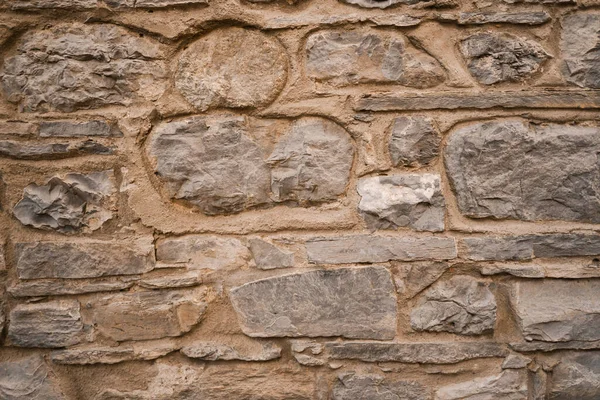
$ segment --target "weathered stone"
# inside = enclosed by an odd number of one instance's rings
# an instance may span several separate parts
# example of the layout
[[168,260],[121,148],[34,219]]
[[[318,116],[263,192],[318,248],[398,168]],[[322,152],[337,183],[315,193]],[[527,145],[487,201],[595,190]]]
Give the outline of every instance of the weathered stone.
[[152,236],[131,241],[106,242],[100,241],[62,242],[43,242],[19,243],[15,244],[17,263],[17,272],[20,279],[61,278],[75,279],[80,278],[90,278],[111,275],[131,275],[144,273],[154,269],[154,248]]
[[208,5],[210,0],[135,0],[134,6],[137,8],[152,8],[171,7],[175,6],[196,5]]
[[113,347],[101,346],[89,346],[53,351],[51,354],[51,358],[54,363],[72,365],[110,364],[114,364],[126,361],[141,360],[153,360],[159,358],[177,350],[177,346],[170,341],[162,342],[136,343],[117,346]]
[[197,286],[203,283],[204,280],[202,275],[197,271],[193,270],[178,274],[145,278],[136,283],[142,287],[150,289],[179,288]]
[[98,332],[116,341],[137,340],[145,340],[179,336],[191,330],[202,318],[206,310],[205,291],[201,290],[191,291],[153,291],[111,295],[102,298],[92,304],[91,310]]
[[525,339],[552,342],[561,342],[573,340],[586,341],[593,341],[600,340],[600,299],[597,294],[600,289],[600,281],[583,281],[545,280],[543,281],[523,281],[515,283],[512,298],[512,303]]
[[496,303],[494,295],[489,288],[490,284],[470,277],[457,275],[446,281],[439,282],[425,292],[418,305],[411,313],[411,327],[418,331],[430,331],[439,332],[443,331],[468,335],[477,335],[493,331],[496,319]]
[[600,191],[594,183],[600,175],[596,152],[600,149],[600,129],[593,127],[583,127],[553,124],[538,126],[514,120],[479,123],[465,127],[451,134],[445,153],[445,161],[447,172],[457,197],[459,207],[462,213],[473,218],[519,219],[528,221],[537,220],[559,220],[593,222],[600,222]]
[[402,264],[394,268],[394,279],[398,293],[403,295],[408,298],[412,298],[436,281],[444,272],[450,268],[450,264],[445,262],[414,262],[412,263]]
[[477,261],[492,260],[498,260],[502,261],[509,260],[528,260],[533,258],[533,246],[530,237],[524,236],[510,236],[508,237],[496,237],[466,238],[461,241],[465,247],[465,255],[468,259]]
[[57,300],[40,303],[21,304],[14,307],[10,313],[10,323],[8,329],[8,337],[12,345],[23,347],[36,347],[57,348],[75,345],[82,341],[83,325],[80,314],[80,304],[74,300]]
[[499,375],[473,379],[474,380],[450,385],[443,387],[436,392],[435,396],[436,400],[474,400],[478,399],[495,400],[527,400],[527,386],[525,373],[513,370],[506,370]]
[[406,166],[419,167],[429,164],[432,160],[438,156],[441,139],[433,120],[427,117],[417,116],[415,117],[398,117],[394,119],[391,130],[391,135],[389,145],[389,151],[392,161],[395,166]]
[[325,344],[326,351],[331,359],[342,359],[359,360],[367,362],[394,362],[428,364],[452,364],[471,359],[504,357],[508,353],[505,347],[497,343],[491,342],[465,342],[443,343],[412,343],[390,342],[330,342]]
[[4,400],[29,400],[33,399],[54,400],[62,400],[66,398],[62,392],[55,376],[46,365],[42,356],[37,355],[17,360],[0,362],[0,397]]
[[369,227],[377,229],[394,229],[398,227],[409,227],[419,231],[444,231],[444,223],[445,204],[440,185],[440,176],[436,174],[405,174],[397,175],[368,177],[360,179],[356,188],[361,198],[358,207],[365,219]]
[[567,399],[588,400],[592,400],[600,398],[600,352],[586,352],[584,353],[575,353],[564,356],[561,361],[552,371],[552,378],[548,398],[552,400]]
[[0,136],[4,137],[13,138],[27,138],[33,136],[38,130],[38,126],[34,123],[15,121],[0,121]]
[[54,8],[65,9],[89,9],[97,7],[97,0],[12,0],[9,6],[13,9],[50,9]]
[[[532,244],[535,257],[561,257],[584,256],[589,256],[600,255],[600,235],[596,234],[555,234],[553,235],[541,235],[532,238]],[[585,199],[581,199],[582,205],[586,205]],[[593,204],[587,203],[587,206],[593,208]]]
[[396,299],[390,273],[383,267],[367,267],[365,268],[346,268],[331,270],[321,270],[264,279],[246,284],[231,290],[230,297],[244,333],[252,337],[301,336],[341,336],[350,338],[390,339],[395,336],[396,326]]
[[533,25],[541,25],[551,20],[551,16],[546,11],[537,11],[533,12],[517,12],[513,13],[493,12],[463,12],[458,15],[457,22],[462,25],[470,25],[493,24],[503,23]]
[[504,369],[517,369],[526,368],[527,366],[532,360],[531,358],[523,356],[519,354],[512,354],[507,356],[503,362],[501,368]]
[[57,24],[49,29],[33,31],[24,35],[19,43],[17,55],[9,58],[5,61],[2,73],[2,85],[7,100],[18,104],[23,111],[56,111],[70,112],[80,109],[91,109],[109,105],[129,105],[139,99],[155,99],[165,90],[167,73],[164,51],[160,45],[147,38],[143,38],[120,27],[103,24]]
[[[342,86],[365,83],[392,83],[410,87],[424,88],[436,86],[445,80],[445,72],[437,60],[423,51],[417,49],[410,44],[406,37],[398,33],[386,33],[370,30],[353,30],[351,31],[319,31],[309,36],[306,45],[306,64],[308,76],[318,81],[328,82],[337,86]],[[378,4],[384,4],[388,1],[378,2]]]
[[0,157],[4,157],[14,159],[30,160],[41,159],[60,159],[73,157],[90,154],[103,155],[109,155],[114,153],[114,149],[90,140],[84,142],[72,143],[50,143],[46,144],[42,143],[32,143],[8,140],[2,140],[0,143]]
[[326,364],[326,361],[322,359],[306,354],[293,353],[292,355],[297,362],[302,365],[312,367],[317,367],[322,366]]
[[137,275],[116,279],[105,279],[95,280],[91,282],[82,282],[78,280],[66,280],[59,279],[53,280],[36,280],[20,282],[8,288],[8,292],[15,297],[33,297],[46,296],[67,295],[114,291],[121,291],[132,287],[137,279]]
[[180,56],[175,77],[175,85],[185,98],[199,110],[204,111],[209,108],[220,107],[242,108],[263,106],[273,100],[285,84],[287,77],[287,56],[284,48],[276,39],[254,30],[235,28],[226,28],[213,31],[190,45]]
[[237,239],[212,236],[196,235],[187,235],[182,237],[168,238],[158,240],[156,247],[157,260],[164,263],[170,264],[176,267],[184,267],[192,269],[233,270],[245,265],[250,257],[248,249]]
[[279,268],[294,267],[294,253],[283,249],[266,241],[259,239],[251,239],[249,242],[251,252],[257,267],[264,270]]
[[282,29],[297,28],[307,26],[339,25],[339,24],[367,22],[380,26],[408,27],[419,25],[422,21],[421,17],[399,14],[364,15],[360,13],[325,15],[319,13],[315,13],[309,10],[309,12],[304,14],[293,14],[269,18],[263,22],[264,29]]
[[531,77],[534,73],[538,71],[543,62],[550,57],[542,47],[536,42],[506,33],[483,32],[472,35],[460,41],[460,49],[470,72],[480,83],[488,85],[503,82],[510,82],[521,81]]
[[380,400],[400,399],[407,400],[422,400],[430,398],[429,390],[419,383],[411,381],[397,381],[386,379],[383,375],[369,374],[341,373],[338,377],[333,389],[332,396],[332,400],[355,400],[359,399]]
[[71,137],[75,138],[82,137],[121,137],[124,135],[116,125],[100,120],[95,120],[84,122],[70,121],[44,121],[39,124],[39,133],[40,137]]
[[182,348],[181,353],[190,358],[198,359],[206,361],[229,361],[233,360],[246,361],[268,361],[277,359],[281,357],[281,348],[271,343],[267,343],[263,345],[261,350],[252,352],[244,352],[230,346],[211,342],[195,342]]
[[542,278],[546,277],[546,271],[542,266],[534,264],[508,264],[504,263],[500,264],[482,265],[480,271],[482,275],[488,275],[507,274],[524,278]]
[[352,165],[354,149],[349,134],[340,126],[328,120],[320,118],[302,118],[295,121],[279,141],[268,159],[272,168],[271,177],[271,189],[274,200],[278,202],[291,201],[301,203],[320,202],[334,200],[345,192],[347,186]]
[[563,75],[567,81],[581,87],[596,88],[600,88],[600,73],[598,72],[600,68],[600,41],[599,37],[600,31],[600,14],[584,13],[576,13],[564,17],[561,24],[563,29],[562,30],[560,46],[563,59]]
[[393,260],[411,261],[424,260],[439,260],[452,259],[456,257],[456,246],[453,238],[431,236],[419,238],[367,235],[355,235],[351,236],[313,239],[305,243],[310,263],[323,264],[368,263],[386,262]]
[[430,0],[340,0],[349,4],[355,5],[366,8],[379,8],[383,9],[392,6],[402,4],[409,4],[407,5],[417,4],[421,2],[427,2]]
[[533,341],[527,342],[510,343],[509,345],[512,350],[519,352],[551,352],[559,350],[595,350],[600,349],[600,341],[580,341],[558,342],[550,342]]
[[63,178],[55,177],[50,179],[46,185],[31,184],[25,187],[23,197],[14,207],[13,214],[22,224],[45,230],[53,230],[63,233],[73,233],[85,230],[96,230],[113,217],[112,209],[116,190],[113,171],[94,172],[88,174],[70,173]]

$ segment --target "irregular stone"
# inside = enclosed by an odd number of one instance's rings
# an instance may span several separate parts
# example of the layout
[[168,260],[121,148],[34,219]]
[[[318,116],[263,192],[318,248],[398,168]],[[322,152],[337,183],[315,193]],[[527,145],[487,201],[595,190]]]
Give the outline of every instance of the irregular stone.
[[423,18],[409,15],[395,14],[372,15],[372,16],[354,13],[348,14],[323,15],[311,12],[303,14],[298,14],[288,15],[271,18],[263,22],[262,26],[266,29],[282,29],[297,28],[307,26],[340,25],[338,24],[354,24],[362,22],[368,22],[380,26],[408,27],[420,25]]
[[213,236],[195,235],[187,235],[179,237],[160,239],[157,241],[156,248],[157,260],[164,263],[171,264],[175,267],[184,267],[191,269],[232,270],[246,265],[247,260],[251,257],[247,247],[242,244],[238,239]]
[[418,116],[414,117],[398,117],[394,119],[391,130],[391,135],[389,145],[389,152],[394,166],[403,166],[420,167],[429,164],[432,160],[438,156],[441,139],[433,120],[427,117]]
[[349,338],[391,339],[395,336],[396,326],[396,299],[390,273],[383,267],[367,267],[315,271],[269,278],[245,284],[230,291],[230,297],[244,333],[253,337],[343,336]]
[[113,347],[103,346],[89,346],[53,351],[51,354],[51,358],[54,363],[70,365],[113,364],[127,361],[140,360],[154,360],[179,349],[173,342],[166,342],[161,342],[135,343]]
[[563,59],[563,75],[567,81],[581,87],[596,88],[600,88],[600,75],[598,72],[600,68],[600,40],[598,39],[600,32],[600,14],[595,13],[585,13],[582,12],[569,15],[563,18],[561,23],[562,27],[562,31],[560,45],[561,52]]
[[205,300],[206,294],[204,290],[186,291],[151,291],[110,295],[99,299],[91,305],[92,317],[99,333],[116,341],[137,340],[146,340],[180,336],[189,331],[203,318],[207,305]]
[[512,236],[508,237],[496,237],[466,238],[462,240],[465,250],[465,255],[467,259],[478,261],[491,260],[529,260],[533,258],[533,246],[529,237],[525,236]]
[[526,376],[521,372],[513,370],[506,370],[499,375],[477,378],[470,381],[445,386],[438,390],[435,395],[436,400],[474,400],[478,399],[495,400],[527,400],[527,389]]
[[366,8],[379,8],[383,9],[392,6],[401,4],[405,4],[410,5],[417,4],[421,2],[427,2],[430,0],[340,0],[349,4],[355,5]]
[[249,242],[251,252],[257,267],[260,269],[266,270],[278,268],[286,268],[294,266],[294,253],[283,249],[275,245],[260,239],[250,239]]
[[44,121],[39,124],[39,133],[40,137],[66,137],[70,138],[89,137],[123,137],[123,134],[115,124],[100,120],[95,120],[91,121],[82,122],[72,121]]
[[137,284],[142,287],[150,289],[179,288],[197,286],[203,283],[204,279],[197,271],[189,271],[181,274],[146,278],[140,280]]
[[471,75],[480,83],[489,85],[501,82],[515,82],[524,80],[530,77],[539,70],[543,62],[551,56],[536,42],[506,33],[481,32],[470,36],[460,41],[460,49]]
[[24,188],[23,197],[13,208],[13,214],[22,224],[40,229],[57,231],[63,233],[75,233],[81,231],[98,229],[107,221],[113,217],[114,199],[116,188],[113,170],[85,174],[73,173],[67,174],[64,178],[54,177],[45,185],[38,185],[33,183]]
[[263,344],[262,348],[259,352],[241,353],[235,348],[230,346],[211,342],[195,342],[190,345],[186,346],[181,349],[181,353],[190,358],[198,359],[206,361],[229,361],[233,360],[246,361],[268,361],[277,359],[281,357],[281,348],[271,343],[267,343]]
[[300,364],[305,366],[314,367],[322,366],[326,364],[326,361],[322,359],[306,354],[302,354],[294,353],[292,354],[295,360]]
[[17,360],[0,362],[0,397],[4,400],[27,400],[31,399],[58,400],[62,400],[66,399],[60,388],[57,379],[45,363],[43,357],[39,355],[37,355]]
[[78,280],[66,281],[61,279],[51,280],[37,280],[20,282],[8,288],[8,292],[14,297],[29,297],[50,296],[80,294],[113,291],[119,291],[131,288],[138,278],[136,275],[123,278],[115,279],[102,279],[89,282],[82,282]]
[[397,288],[397,292],[404,295],[408,298],[412,298],[436,281],[444,272],[450,268],[450,264],[443,262],[418,262],[414,263],[404,264],[394,268],[395,283]]
[[10,313],[10,323],[8,329],[8,338],[12,345],[22,347],[33,347],[56,348],[71,346],[82,342],[83,325],[80,313],[80,304],[75,300],[56,300],[41,303],[21,304],[14,307]]
[[97,0],[12,0],[10,6],[13,9],[50,9],[54,8],[65,9],[91,9],[97,7]]
[[56,25],[48,29],[28,32],[20,39],[16,55],[6,60],[1,74],[3,92],[8,100],[15,103],[25,112],[52,111],[70,112],[81,109],[93,109],[109,105],[131,105],[134,101],[155,99],[163,93],[166,87],[168,70],[165,60],[165,52],[161,46],[152,40],[113,25],[72,23]]
[[532,360],[531,358],[523,356],[519,354],[512,354],[507,356],[503,362],[501,368],[504,369],[519,369],[526,368],[527,366]]
[[507,274],[524,278],[542,278],[546,277],[545,269],[541,266],[534,264],[493,264],[489,265],[482,265],[480,271],[482,275],[488,275]]
[[436,174],[404,174],[396,175],[367,177],[359,180],[357,190],[361,197],[358,207],[370,228],[381,229],[395,229],[399,227],[409,227],[419,231],[432,231],[436,232],[444,230],[445,201],[441,192],[440,181],[440,176]]
[[272,169],[271,176],[271,189],[274,200],[278,202],[291,201],[301,203],[331,201],[336,199],[346,191],[353,160],[354,149],[349,134],[340,126],[326,119],[305,117],[294,121],[289,129],[281,138],[268,159]]
[[[533,245],[533,250],[535,257],[561,257],[584,256],[589,256],[600,255],[600,235],[596,234],[555,234],[551,235],[541,235],[532,238]],[[593,203],[586,206],[593,208]],[[582,163],[583,159],[578,162]]]
[[512,13],[494,12],[463,12],[458,14],[457,22],[462,25],[470,25],[493,24],[503,23],[533,25],[541,25],[551,20],[551,16],[546,11],[538,11],[534,12],[516,12]]
[[410,400],[421,400],[430,398],[429,390],[419,383],[411,381],[397,381],[386,379],[384,376],[376,374],[358,374],[348,372],[337,375],[339,376],[333,388],[332,397],[333,400],[354,400],[358,399],[381,400],[397,399]]
[[39,127],[35,124],[27,122],[11,121],[0,121],[0,136],[12,138],[25,138],[30,137],[37,133]]
[[553,369],[548,398],[552,400],[565,399],[592,400],[600,397],[600,353],[596,352],[586,352],[582,353],[575,353],[564,356],[559,364]]
[[[373,30],[333,31],[319,31],[309,36],[306,43],[306,65],[308,77],[318,81],[327,82],[337,86],[343,86],[367,83],[388,83],[420,88],[434,87],[444,81],[446,77],[445,71],[437,60],[423,51],[417,49],[410,44],[406,37],[398,33],[385,33]],[[377,2],[383,5],[389,1]]]
[[600,282],[592,280],[588,281],[574,280],[544,280],[542,281],[521,281],[516,283],[512,295],[512,304],[523,334],[526,340],[537,340],[551,342],[562,342],[574,340],[585,341],[591,341],[600,340],[600,298],[596,295],[600,289]]
[[210,1],[206,0],[135,0],[135,8],[155,8],[168,7],[188,5],[208,5]]
[[551,124],[538,126],[515,120],[507,120],[473,124],[452,133],[444,153],[447,172],[456,194],[459,207],[462,213],[472,218],[518,219],[527,221],[542,220],[559,220],[600,223],[600,194],[594,184],[600,175],[596,152],[600,147],[600,132],[599,128]]
[[600,349],[600,341],[580,341],[558,342],[550,342],[530,341],[532,342],[514,343],[509,343],[509,347],[515,351],[522,352],[551,352],[559,350],[595,350]]
[[291,344],[291,348],[292,352],[297,353],[301,353],[307,351],[305,350],[310,350],[311,354],[316,355],[321,354],[323,350],[323,345],[314,341],[300,340],[294,340]]
[[282,89],[287,79],[287,53],[277,39],[254,30],[233,27],[213,31],[190,45],[180,56],[175,77],[175,86],[188,101],[201,111],[216,107],[244,108],[264,106],[273,100]]
[[23,160],[50,159],[59,159],[68,158],[90,154],[103,155],[109,155],[114,154],[114,149],[90,140],[84,142],[74,143],[60,143],[38,144],[8,140],[2,140],[0,143],[0,157]]
[[135,240],[125,241],[121,240],[112,242],[100,241],[54,242],[41,242],[19,243],[15,244],[17,264],[17,274],[20,279],[60,278],[72,279],[100,277],[110,275],[128,275],[141,274],[154,269],[154,248],[152,236]]
[[505,347],[497,343],[491,342],[460,342],[438,343],[412,343],[390,342],[365,342],[330,342],[325,344],[326,351],[331,359],[343,359],[358,360],[368,362],[393,362],[427,364],[452,364],[471,359],[504,357],[508,354]]
[[313,239],[306,242],[306,246],[309,262],[319,264],[369,263],[385,262],[393,260],[411,261],[424,260],[439,260],[452,259],[456,257],[456,246],[453,238],[431,236],[420,238],[414,238],[387,236],[365,235],[354,235],[352,236]]

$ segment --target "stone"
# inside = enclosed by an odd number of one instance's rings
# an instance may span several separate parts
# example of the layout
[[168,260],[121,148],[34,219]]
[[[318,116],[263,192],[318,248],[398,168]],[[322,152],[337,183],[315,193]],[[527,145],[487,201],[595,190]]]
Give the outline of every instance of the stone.
[[185,236],[161,239],[157,240],[156,248],[157,260],[175,267],[183,267],[190,269],[233,270],[246,265],[250,255],[248,248],[241,243],[238,239],[214,236],[196,235],[187,235]]
[[54,8],[63,9],[91,9],[97,7],[97,0],[12,0],[10,6],[13,9],[19,10],[22,9],[50,9]]
[[430,118],[421,116],[409,117],[396,117],[392,124],[389,145],[389,152],[394,166],[413,167],[421,167],[429,164],[438,156],[441,139],[440,135],[434,121]]
[[417,364],[452,364],[468,360],[483,358],[494,358],[503,357],[508,354],[506,348],[500,344],[492,342],[461,342],[433,343],[415,342],[411,343],[393,342],[374,342],[363,341],[361,342],[329,342],[325,344],[326,351],[331,359],[340,360],[358,360],[368,362],[395,362]]
[[0,397],[4,400],[28,400],[32,399],[57,400],[64,400],[68,398],[62,393],[57,378],[48,367],[44,361],[43,357],[39,355],[35,355],[17,360],[9,360],[0,362]]
[[474,34],[462,40],[459,46],[463,57],[472,76],[480,83],[487,85],[505,82],[516,82],[525,80],[532,77],[540,68],[544,61],[551,56],[536,42],[506,33],[483,32]]
[[422,17],[408,15],[398,14],[367,15],[354,13],[329,15],[312,12],[293,14],[281,16],[270,17],[262,23],[265,29],[282,29],[297,28],[307,26],[338,25],[341,24],[354,24],[362,22],[368,22],[378,26],[408,27],[419,25],[422,21]]
[[364,268],[345,268],[330,270],[321,270],[269,278],[253,282],[231,289],[230,298],[237,314],[243,333],[252,337],[342,336],[347,338],[390,339],[396,335],[396,299],[390,273],[383,267],[366,267]]
[[92,319],[100,334],[116,341],[160,339],[166,337],[176,337],[190,331],[203,317],[207,307],[205,290],[174,290],[172,291],[150,291],[108,295],[97,300],[91,306]]
[[13,138],[28,138],[34,136],[38,131],[38,125],[33,123],[17,121],[0,121],[0,136],[4,137]]
[[[555,234],[551,235],[542,235],[532,238],[532,245],[535,257],[562,257],[585,256],[591,256],[600,255],[600,235],[596,234]],[[588,204],[588,206],[594,206]]]
[[518,120],[498,120],[470,125],[451,134],[445,152],[445,163],[447,172],[456,195],[460,211],[465,215],[474,218],[515,219],[527,221],[544,220],[558,220],[600,223],[600,194],[594,183],[600,175],[596,152],[600,147],[600,128],[551,124],[538,126]]
[[137,284],[142,287],[149,289],[179,288],[197,286],[204,282],[203,276],[198,271],[193,270],[173,275],[144,278],[138,281]]
[[456,244],[453,238],[431,236],[427,237],[417,238],[371,235],[353,235],[349,236],[313,239],[306,242],[306,246],[309,262],[317,264],[375,263],[396,260],[407,261],[430,260],[444,260],[456,258]]
[[450,264],[445,262],[411,262],[413,263],[401,264],[394,268],[394,278],[398,293],[403,295],[408,298],[412,298],[428,287],[437,280],[450,268]]
[[302,365],[312,367],[317,367],[322,366],[326,364],[326,361],[322,359],[306,354],[293,353],[292,355],[297,362]]
[[[404,35],[397,33],[386,33],[382,31],[357,29],[349,31],[319,31],[309,36],[306,43],[306,63],[307,75],[316,81],[330,83],[336,86],[343,86],[367,83],[381,83],[396,84],[409,87],[426,88],[437,86],[445,80],[446,76],[444,69],[436,59],[424,52],[413,47]],[[384,4],[389,1],[379,2],[377,4]]]
[[417,4],[423,2],[429,2],[429,0],[340,0],[346,3],[354,5],[365,8],[378,8],[382,9],[390,7],[396,5],[405,4],[410,5]]
[[10,312],[10,321],[8,329],[8,338],[12,345],[22,347],[32,347],[57,348],[70,346],[80,343],[83,338],[83,324],[81,319],[79,303],[75,300],[54,300],[47,302],[17,305]]
[[332,396],[332,400],[355,400],[359,399],[380,400],[400,399],[407,400],[423,400],[431,397],[429,390],[419,383],[412,381],[399,381],[386,379],[383,375],[375,374],[358,374],[349,372],[339,374],[336,382],[333,387]]
[[200,111],[217,107],[240,108],[253,108],[266,105],[274,99],[283,88],[287,79],[288,61],[286,51],[277,39],[255,30],[233,27],[215,30],[191,44],[180,54],[175,78],[175,86],[188,101]]
[[40,112],[53,111],[70,112],[82,109],[92,109],[112,105],[128,106],[137,101],[157,99],[166,89],[168,70],[164,48],[156,42],[120,27],[106,24],[89,24],[74,23],[56,25],[48,29],[29,31],[18,42],[17,55],[7,58],[0,73],[4,94],[8,100],[19,105],[23,112]]
[[564,78],[569,82],[581,87],[592,88],[600,88],[600,75],[598,72],[600,68],[600,39],[598,39],[600,32],[600,14],[579,12],[571,14],[563,18],[561,22],[562,28],[561,35],[560,48],[563,59],[563,63],[562,70]]
[[548,277],[544,267],[534,264],[511,264],[503,263],[501,264],[482,265],[480,270],[481,274],[487,276],[501,274],[507,274],[518,277],[527,278],[541,278]]
[[64,280],[60,279],[46,280],[38,280],[22,281],[12,286],[8,287],[8,292],[15,297],[30,297],[49,296],[68,295],[92,293],[127,290],[132,287],[138,278],[137,276],[130,276],[125,278],[113,279],[115,278],[95,280],[91,282],[83,282],[79,280]]
[[471,25],[492,24],[505,23],[512,24],[535,25],[541,25],[551,20],[550,14],[544,11],[535,11],[533,12],[511,12],[507,13],[501,12],[463,12],[458,14],[457,22],[461,25]]
[[478,335],[493,332],[496,320],[496,301],[494,295],[490,289],[490,284],[467,276],[456,275],[446,281],[438,282],[424,293],[416,307],[412,310],[410,315],[411,327],[418,331],[448,332],[466,335]]
[[61,143],[33,144],[26,142],[7,140],[0,140],[0,157],[22,160],[53,159],[60,159],[81,156],[90,154],[103,155],[109,155],[114,154],[114,148],[109,147],[91,140],[77,143]]
[[261,239],[249,239],[249,247],[258,269],[266,270],[280,268],[288,268],[294,266],[294,253],[283,249],[275,245]]
[[595,350],[600,349],[600,341],[580,341],[558,342],[550,342],[533,341],[529,342],[510,343],[509,347],[515,351],[527,353],[528,352],[553,352],[559,350]]
[[113,275],[131,275],[140,274],[151,271],[154,267],[154,246],[152,237],[126,241],[121,240],[112,242],[90,240],[66,242],[37,242],[19,243],[15,244],[18,278],[23,279],[61,278],[66,279],[92,278]]
[[465,248],[465,255],[467,259],[476,261],[495,260],[499,260],[503,261],[510,260],[529,260],[533,258],[533,246],[530,238],[525,236],[512,236],[510,237],[476,237],[463,239],[462,242]]
[[292,201],[300,204],[329,201],[335,200],[346,191],[349,180],[353,160],[354,150],[350,135],[341,127],[335,123],[325,119],[306,117],[294,121],[290,127],[282,136],[267,161],[271,167],[271,190],[275,201],[280,202]]
[[281,348],[271,343],[267,343],[263,344],[262,349],[258,351],[248,352],[239,352],[236,348],[222,344],[210,342],[195,342],[182,348],[181,353],[190,358],[206,361],[230,361],[234,360],[243,361],[268,361],[277,359],[281,357]]
[[361,197],[358,208],[370,228],[379,229],[395,229],[399,227],[409,227],[418,231],[429,231],[438,232],[444,230],[445,201],[441,192],[440,175],[427,173],[425,174],[402,174],[383,176],[377,176],[362,178],[358,181],[357,190]]
[[600,283],[594,280],[544,280],[542,281],[522,281],[515,283],[511,299],[514,311],[525,339],[529,341],[536,340],[550,342],[565,342],[573,340],[584,341],[593,341],[600,340],[600,300],[597,295],[600,288]]
[[31,184],[24,188],[23,197],[13,208],[13,214],[22,224],[45,230],[52,230],[64,233],[76,233],[81,231],[96,230],[113,217],[114,197],[117,190],[113,171],[109,170],[87,174],[73,173],[67,174],[64,178],[53,177],[44,185]]
[[476,378],[470,381],[445,386],[439,389],[435,394],[435,400],[474,400],[478,399],[495,400],[527,400],[527,383],[526,376],[521,372],[513,370],[507,370],[498,375]]
[[153,360],[161,357],[178,350],[178,346],[168,341],[166,342],[155,341],[151,342],[147,342],[127,344],[113,347],[92,345],[61,350],[56,350],[51,353],[51,358],[53,363],[68,365],[114,364],[127,361],[140,360]]
[[550,386],[548,399],[553,400],[566,399],[593,400],[600,397],[600,353],[596,352],[584,352],[569,354],[561,358],[561,362],[552,370],[552,377]]
[[507,356],[503,362],[501,368],[504,369],[518,369],[527,368],[528,364],[532,362],[531,358],[523,356],[519,354],[512,354]]
[[135,8],[153,8],[172,7],[177,6],[198,5],[202,5],[206,6],[209,4],[209,0],[135,0]]
[[115,124],[100,120],[95,120],[83,122],[71,121],[66,120],[64,121],[44,121],[39,124],[39,136],[42,137],[78,138],[83,137],[123,137],[123,134],[119,128]]

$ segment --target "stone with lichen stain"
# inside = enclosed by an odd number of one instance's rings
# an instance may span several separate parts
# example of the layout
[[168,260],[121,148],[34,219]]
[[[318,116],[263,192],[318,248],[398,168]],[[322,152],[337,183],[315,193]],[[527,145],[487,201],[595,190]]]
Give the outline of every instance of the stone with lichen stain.
[[0,397],[4,400],[29,400],[33,399],[54,400],[63,400],[68,398],[62,393],[57,379],[53,372],[49,369],[41,355],[34,355],[16,360],[7,360],[0,363]]
[[428,389],[418,382],[403,380],[401,381],[389,379],[382,375],[376,374],[362,374],[350,372],[338,374],[338,378],[333,388],[332,395],[332,400],[354,400],[358,399],[381,400],[397,399],[410,400],[421,400],[430,398],[430,394]]
[[389,144],[389,152],[394,166],[401,166],[420,167],[430,164],[438,155],[441,138],[433,120],[431,118],[420,116],[412,117],[398,117],[394,119],[391,129],[391,134]]
[[567,81],[581,87],[594,88],[600,88],[600,75],[598,71],[600,68],[600,14],[596,13],[585,13],[579,12],[567,16],[561,21],[562,29],[560,46],[563,58],[563,75]]

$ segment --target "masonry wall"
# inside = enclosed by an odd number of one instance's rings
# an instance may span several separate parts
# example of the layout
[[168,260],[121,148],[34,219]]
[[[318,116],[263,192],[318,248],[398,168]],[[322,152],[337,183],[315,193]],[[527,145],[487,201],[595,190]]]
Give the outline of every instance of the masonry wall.
[[0,266],[0,399],[227,399],[440,400],[463,399],[600,399],[600,91],[600,2],[593,0],[301,0],[297,2],[223,0],[0,0],[0,141],[2,262]]

